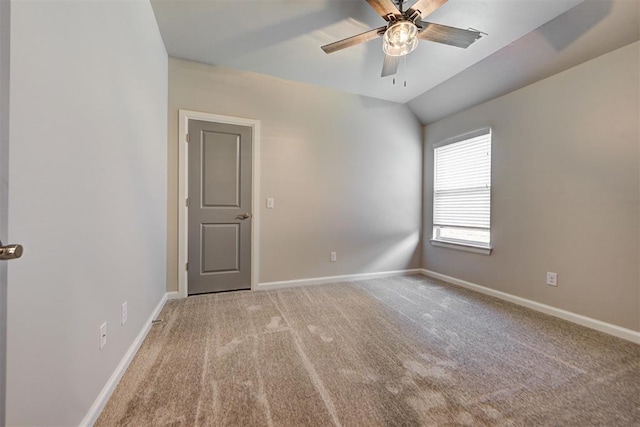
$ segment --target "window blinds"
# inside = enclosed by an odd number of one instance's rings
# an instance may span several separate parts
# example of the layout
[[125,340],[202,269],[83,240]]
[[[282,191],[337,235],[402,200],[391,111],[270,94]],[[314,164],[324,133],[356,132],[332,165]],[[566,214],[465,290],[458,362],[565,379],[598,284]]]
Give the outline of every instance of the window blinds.
[[439,147],[434,149],[434,167],[435,171],[434,192],[434,226],[464,227],[490,229],[490,197],[491,175],[491,134],[488,129],[487,132],[471,138]]

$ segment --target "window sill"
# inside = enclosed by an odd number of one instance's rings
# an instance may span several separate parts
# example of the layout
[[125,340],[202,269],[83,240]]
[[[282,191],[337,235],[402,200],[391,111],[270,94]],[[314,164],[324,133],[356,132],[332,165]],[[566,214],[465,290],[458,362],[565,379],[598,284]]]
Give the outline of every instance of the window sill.
[[441,247],[463,251],[480,254],[487,255],[491,255],[492,248],[490,247],[476,246],[471,244],[455,243],[446,241],[431,239],[430,241],[433,246]]

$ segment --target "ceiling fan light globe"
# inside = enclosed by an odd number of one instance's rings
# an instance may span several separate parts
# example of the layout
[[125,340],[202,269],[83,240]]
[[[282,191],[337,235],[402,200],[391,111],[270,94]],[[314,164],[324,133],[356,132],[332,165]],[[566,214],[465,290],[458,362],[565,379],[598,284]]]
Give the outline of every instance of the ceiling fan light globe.
[[413,51],[417,47],[418,41],[417,37],[418,31],[416,26],[412,22],[404,21],[393,25],[387,29],[383,37],[383,50],[385,54],[392,56],[403,56]]
[[386,55],[393,56],[403,56],[408,54],[412,52],[417,47],[418,43],[418,39],[414,38],[410,43],[403,45],[399,46],[395,46],[389,43],[385,40],[383,40],[383,50]]

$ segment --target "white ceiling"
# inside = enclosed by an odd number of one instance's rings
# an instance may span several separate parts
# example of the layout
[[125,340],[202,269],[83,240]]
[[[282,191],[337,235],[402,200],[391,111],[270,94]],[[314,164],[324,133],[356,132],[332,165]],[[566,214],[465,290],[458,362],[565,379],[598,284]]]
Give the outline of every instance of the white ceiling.
[[[407,57],[406,68],[402,62],[394,85],[391,77],[380,78],[383,54],[380,39],[327,55],[319,47],[385,24],[383,19],[363,0],[152,0],[152,4],[166,48],[170,56],[260,73],[291,80],[310,83],[358,94],[405,103],[449,80],[578,4],[583,0],[451,0],[424,20],[452,26],[477,29],[489,34],[466,50],[421,40],[417,49]],[[408,87],[402,86],[405,79]]]

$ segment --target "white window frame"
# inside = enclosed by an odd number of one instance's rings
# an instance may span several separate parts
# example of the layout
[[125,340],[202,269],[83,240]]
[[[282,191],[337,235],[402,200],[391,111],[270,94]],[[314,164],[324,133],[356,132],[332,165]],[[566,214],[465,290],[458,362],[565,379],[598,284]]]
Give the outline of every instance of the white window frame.
[[[489,237],[489,244],[484,244],[481,242],[449,238],[444,238],[440,236],[440,232],[444,227],[440,225],[433,225],[433,233],[430,241],[433,246],[443,247],[453,249],[482,254],[486,255],[490,255],[492,250],[491,241],[491,237]],[[445,140],[433,145],[434,155],[434,172],[432,189],[433,195],[433,202],[432,215],[434,215],[436,193],[435,192],[436,178],[435,173],[436,149],[448,145],[464,141],[483,135],[489,134],[491,139],[491,144],[493,143],[491,135],[491,128],[483,128],[481,129],[467,133]],[[451,226],[450,229],[461,229],[467,227]],[[491,228],[489,228],[489,236],[491,236]],[[477,229],[470,226],[469,229]],[[487,230],[483,228],[479,230]],[[491,185],[488,187],[491,189]]]

